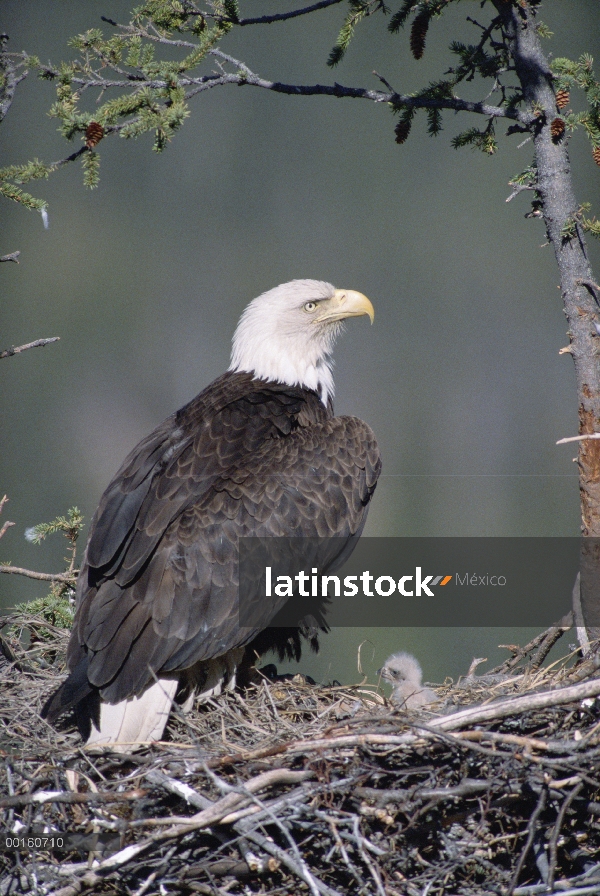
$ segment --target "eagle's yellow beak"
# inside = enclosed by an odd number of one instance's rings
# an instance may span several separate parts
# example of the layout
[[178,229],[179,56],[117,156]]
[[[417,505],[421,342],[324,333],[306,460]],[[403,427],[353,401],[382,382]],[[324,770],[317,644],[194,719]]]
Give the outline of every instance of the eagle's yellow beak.
[[336,321],[355,316],[368,315],[372,324],[374,319],[374,309],[370,300],[363,294],[354,290],[336,289],[333,298],[319,302],[319,315],[313,319],[315,323]]

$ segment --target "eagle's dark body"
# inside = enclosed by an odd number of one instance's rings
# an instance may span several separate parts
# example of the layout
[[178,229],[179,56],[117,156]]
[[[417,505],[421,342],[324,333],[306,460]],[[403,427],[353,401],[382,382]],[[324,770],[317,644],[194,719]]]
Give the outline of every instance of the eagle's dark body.
[[68,650],[69,678],[44,708],[49,721],[71,706],[79,705],[84,732],[100,700],[111,705],[141,694],[158,679],[179,678],[192,667],[202,670],[202,665],[244,646],[298,653],[298,632],[243,630],[239,627],[237,566],[239,538],[246,536],[336,536],[347,540],[361,533],[380,469],[379,451],[371,429],[358,418],[334,416],[330,400],[325,406],[319,394],[306,388],[258,379],[245,372],[227,372],[159,426],[132,451],[105,492],[93,520],[78,583],[75,623]]

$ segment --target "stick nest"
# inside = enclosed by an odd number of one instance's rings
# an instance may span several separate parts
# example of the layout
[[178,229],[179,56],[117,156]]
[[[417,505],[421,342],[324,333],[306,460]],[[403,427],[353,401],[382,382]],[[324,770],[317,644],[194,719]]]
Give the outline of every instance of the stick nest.
[[372,687],[314,687],[300,676],[284,681],[258,680],[257,685],[172,716],[164,740],[129,754],[85,750],[69,716],[55,729],[41,720],[38,710],[63,677],[67,633],[38,617],[22,615],[5,618],[5,637],[0,643],[0,740],[1,786],[0,896],[18,893],[70,896],[91,893],[134,896],[176,894],[312,894],[316,896],[487,894],[600,893],[600,728],[596,698],[600,690],[596,660],[558,663],[549,669],[536,668],[542,636],[490,675],[440,685],[438,712],[408,713],[389,704]]

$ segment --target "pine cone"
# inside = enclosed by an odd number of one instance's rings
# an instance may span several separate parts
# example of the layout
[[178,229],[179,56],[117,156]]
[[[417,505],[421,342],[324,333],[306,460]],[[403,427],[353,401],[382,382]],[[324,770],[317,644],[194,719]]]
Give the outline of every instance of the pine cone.
[[396,135],[395,142],[399,144],[403,144],[407,139],[409,135],[411,127],[411,121],[406,119],[401,119],[397,124],[395,128],[395,133]]
[[87,127],[85,133],[85,142],[88,149],[91,149],[95,147],[105,135],[104,128],[99,123],[92,121]]
[[553,142],[558,142],[563,135],[565,131],[565,124],[562,119],[557,117],[551,121],[550,129],[551,135]]
[[592,152],[593,158],[596,165],[600,166],[600,147],[595,147]]
[[426,11],[422,11],[415,18],[411,29],[410,40],[410,45],[411,51],[415,59],[418,60],[422,58],[425,47],[425,41],[429,25],[430,17]]
[[567,106],[570,100],[570,95],[569,90],[562,88],[556,92],[556,104],[558,109],[560,110]]

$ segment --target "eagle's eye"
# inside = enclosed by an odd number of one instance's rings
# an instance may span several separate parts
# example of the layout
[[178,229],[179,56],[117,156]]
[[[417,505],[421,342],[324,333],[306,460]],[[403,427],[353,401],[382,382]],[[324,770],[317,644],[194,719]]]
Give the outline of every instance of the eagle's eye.
[[304,310],[308,313],[313,313],[318,308],[317,303],[313,301],[309,301],[304,304]]

